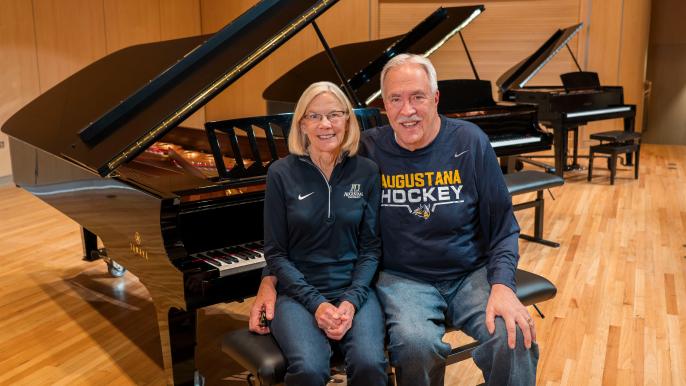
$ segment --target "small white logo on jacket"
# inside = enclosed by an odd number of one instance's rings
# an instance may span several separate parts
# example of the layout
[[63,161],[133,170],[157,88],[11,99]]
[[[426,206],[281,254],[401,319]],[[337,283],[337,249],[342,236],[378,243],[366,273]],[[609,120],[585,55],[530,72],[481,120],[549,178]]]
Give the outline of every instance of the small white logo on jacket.
[[308,197],[313,194],[315,193],[313,192],[311,192],[311,193],[303,195],[299,194],[298,196],[298,200],[302,200]]
[[344,193],[344,196],[351,199],[357,199],[363,197],[363,193],[360,191],[361,185],[359,184],[351,184],[351,187],[349,191]]

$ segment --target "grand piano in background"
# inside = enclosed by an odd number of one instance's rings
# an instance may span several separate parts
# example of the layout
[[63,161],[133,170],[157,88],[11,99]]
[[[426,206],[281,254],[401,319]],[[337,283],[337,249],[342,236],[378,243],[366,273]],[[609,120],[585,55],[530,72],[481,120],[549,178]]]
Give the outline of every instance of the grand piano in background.
[[[336,0],[263,0],[215,34],[133,46],[108,55],[74,74],[28,104],[8,120],[1,130],[10,136],[14,182],[82,225],[86,258],[105,258],[113,274],[123,274],[123,266],[138,277],[149,291],[156,310],[165,373],[169,384],[202,383],[195,365],[196,309],[220,302],[240,300],[255,294],[264,262],[262,250],[265,173],[271,162],[286,154],[285,138],[293,114],[285,114],[207,123],[204,130],[184,128],[177,125],[252,68],[278,47],[335,4]],[[367,117],[378,115],[378,110],[356,109],[356,116]],[[98,236],[106,248],[98,250]]]
[[[554,130],[554,152],[556,173],[561,177],[564,171],[578,168],[578,127],[592,121],[619,118],[624,118],[624,131],[634,131],[635,105],[624,104],[623,90],[622,86],[600,86],[597,74],[582,70],[567,43],[583,27],[581,23],[557,31],[532,54],[505,72],[497,81],[502,100],[525,104],[534,104],[538,106],[538,119],[545,125]],[[525,86],[563,47],[567,48],[575,64],[579,71],[561,75],[563,86]],[[568,150],[568,131],[574,131],[573,164],[567,166]],[[630,155],[627,155],[627,164],[631,163]]]
[[[383,106],[380,100],[379,79],[382,68],[393,57],[402,53],[412,53],[428,57],[455,35],[459,35],[464,45],[461,30],[485,10],[483,5],[468,6],[439,8],[405,34],[378,40],[343,45],[332,48],[311,57],[287,72],[268,87],[263,94],[269,112],[291,111],[298,99],[301,91],[312,82],[319,80],[327,80],[344,85],[349,96],[356,106]],[[439,113],[475,122],[488,135],[497,155],[501,157],[550,149],[552,137],[538,128],[536,106],[510,103],[496,104],[493,100],[490,82],[479,79],[466,46],[468,56],[476,79],[439,81],[440,94]],[[339,59],[340,69],[338,73],[326,64],[331,56]]]

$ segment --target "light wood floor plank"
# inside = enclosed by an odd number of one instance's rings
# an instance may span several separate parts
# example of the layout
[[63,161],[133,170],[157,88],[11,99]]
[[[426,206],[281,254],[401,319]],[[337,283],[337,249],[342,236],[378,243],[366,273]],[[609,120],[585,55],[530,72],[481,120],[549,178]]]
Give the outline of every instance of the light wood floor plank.
[[[615,186],[609,185],[609,171],[596,167],[592,181],[587,183],[585,172],[568,174],[565,185],[552,190],[555,201],[546,193],[545,237],[562,243],[558,249],[524,241],[520,241],[521,267],[546,276],[558,286],[558,297],[539,306],[547,318],[535,316],[540,347],[538,385],[686,385],[686,147],[642,145],[640,180],[633,180],[633,170],[620,165]],[[0,384],[39,385],[160,385],[164,382],[154,310],[147,291],[131,273],[121,278],[110,278],[103,262],[83,262],[78,225],[27,192],[15,187],[0,188],[0,379]],[[242,385],[246,373],[218,350],[221,336],[227,331],[245,324],[249,303],[219,304],[199,311],[198,365],[211,385]],[[446,376],[448,385],[475,385],[483,380],[472,360],[449,366]],[[524,233],[532,233],[533,209],[516,213]],[[452,344],[468,341],[457,332],[445,338]],[[514,199],[518,202],[534,198],[532,194]]]

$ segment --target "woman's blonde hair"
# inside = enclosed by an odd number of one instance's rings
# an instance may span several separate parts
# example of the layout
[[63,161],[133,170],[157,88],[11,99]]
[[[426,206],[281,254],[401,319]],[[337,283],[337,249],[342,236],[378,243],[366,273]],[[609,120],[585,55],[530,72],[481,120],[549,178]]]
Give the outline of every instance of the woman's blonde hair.
[[338,86],[328,81],[322,81],[311,84],[302,94],[297,103],[292,120],[288,138],[288,146],[290,154],[301,155],[309,155],[309,141],[306,135],[300,128],[300,122],[307,111],[307,108],[314,98],[324,93],[328,93],[335,97],[346,109],[347,119],[343,142],[341,148],[341,154],[355,155],[358,151],[360,135],[360,129],[351,104],[348,99]]

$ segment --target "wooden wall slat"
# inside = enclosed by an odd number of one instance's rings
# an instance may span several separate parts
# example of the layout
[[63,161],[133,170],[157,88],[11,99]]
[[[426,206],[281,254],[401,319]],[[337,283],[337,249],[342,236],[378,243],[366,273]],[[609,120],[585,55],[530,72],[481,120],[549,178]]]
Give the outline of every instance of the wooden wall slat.
[[107,51],[107,43],[105,37],[105,24],[103,3],[89,0],[35,0],[34,5],[34,16],[37,48],[40,90],[43,92],[80,69],[105,55]]
[[646,0],[624,1],[624,6],[622,30],[622,42],[620,63],[619,84],[624,85],[625,103],[637,104],[636,125],[637,130],[642,130],[644,105],[643,100],[643,85],[646,74],[646,61],[649,42],[649,34],[645,32],[650,30],[650,14],[651,0]]
[[[0,123],[0,127],[15,112],[28,102],[39,94],[39,88],[35,44],[33,17],[33,8],[31,3],[23,0],[0,0],[0,69]],[[0,177],[11,175],[11,167],[9,153],[8,137],[0,132],[0,141],[4,142],[4,147],[0,149]]]
[[111,53],[123,48],[138,44],[154,41],[159,41],[161,37],[160,2],[131,0],[104,0],[105,28],[105,33],[107,44],[107,52]]

